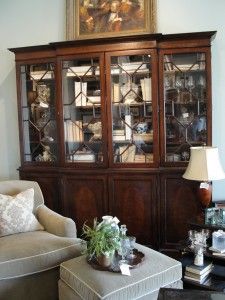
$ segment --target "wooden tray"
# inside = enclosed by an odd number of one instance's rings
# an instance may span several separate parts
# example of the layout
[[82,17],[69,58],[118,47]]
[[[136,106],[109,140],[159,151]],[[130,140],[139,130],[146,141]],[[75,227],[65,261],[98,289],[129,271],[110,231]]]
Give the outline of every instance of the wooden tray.
[[[88,260],[87,258],[87,261],[94,269],[102,271],[117,272],[121,272],[118,263],[120,259],[121,261],[121,256],[119,255],[115,255],[113,261],[113,263],[108,267],[104,267],[100,265],[99,264],[96,259],[92,258],[94,259]],[[133,252],[136,256],[134,259],[126,258],[127,261],[130,266],[130,269],[136,268],[140,266],[144,259],[144,254],[136,249],[135,248]]]

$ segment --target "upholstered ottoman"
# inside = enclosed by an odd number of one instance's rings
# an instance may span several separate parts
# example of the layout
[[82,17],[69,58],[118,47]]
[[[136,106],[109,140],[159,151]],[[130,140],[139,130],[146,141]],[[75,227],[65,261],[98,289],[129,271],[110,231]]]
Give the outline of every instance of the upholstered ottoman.
[[59,294],[59,299],[62,300],[95,300],[99,299],[110,300],[152,299],[157,299],[158,293],[160,287],[165,287],[182,288],[183,286],[181,279],[182,275],[182,270],[181,263],[171,258],[142,245],[136,244],[136,248],[145,254],[145,259],[139,267],[131,270],[131,276],[125,276],[118,273],[103,271],[99,271],[92,268],[86,261],[86,256],[81,256],[62,263],[60,267]]

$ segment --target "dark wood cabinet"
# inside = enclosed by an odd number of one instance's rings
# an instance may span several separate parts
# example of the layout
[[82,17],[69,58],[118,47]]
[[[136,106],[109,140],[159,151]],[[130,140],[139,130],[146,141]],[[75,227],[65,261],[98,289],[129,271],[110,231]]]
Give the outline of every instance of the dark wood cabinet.
[[107,181],[105,177],[100,175],[91,176],[87,175],[78,174],[76,175],[68,176],[64,176],[63,181],[63,194],[65,214],[66,215],[76,220],[76,223],[78,231],[80,234],[84,222],[93,222],[93,219],[97,217],[100,220],[102,215],[106,214],[107,210],[106,208],[107,202]]
[[63,212],[62,211],[63,206],[61,202],[61,185],[60,178],[55,174],[48,173],[42,172],[40,173],[36,173],[32,171],[27,171],[27,169],[24,173],[21,169],[20,174],[20,178],[24,180],[29,180],[38,182],[41,188],[43,195],[44,195],[45,203],[49,208],[59,213]]
[[157,207],[157,177],[153,175],[139,175],[124,174],[120,175],[111,175],[109,179],[110,192],[109,203],[110,208],[109,210],[112,214],[117,216],[121,221],[127,225],[129,235],[135,235],[137,239],[140,243],[144,243],[152,247],[156,247],[157,240],[155,235],[157,231],[156,215]]
[[160,249],[169,253],[176,247],[180,240],[184,239],[187,235],[189,228],[188,220],[189,220],[191,216],[197,215],[201,210],[200,203],[196,199],[196,195],[197,183],[190,181],[186,181],[181,178],[182,172],[174,173],[161,174],[161,182],[160,189],[161,193],[160,202]]
[[211,144],[211,79],[210,48],[215,32],[190,33],[162,35],[158,34],[88,40],[57,42],[46,45],[9,49],[15,53],[16,60],[21,163],[19,170],[21,179],[37,180],[40,184],[48,206],[53,209],[73,218],[76,222],[80,234],[83,223],[106,214],[116,215],[129,229],[129,234],[135,235],[139,242],[164,251],[174,251],[178,241],[186,234],[187,227],[186,222],[199,208],[195,198],[195,183],[183,180],[182,176],[188,161],[191,146]]

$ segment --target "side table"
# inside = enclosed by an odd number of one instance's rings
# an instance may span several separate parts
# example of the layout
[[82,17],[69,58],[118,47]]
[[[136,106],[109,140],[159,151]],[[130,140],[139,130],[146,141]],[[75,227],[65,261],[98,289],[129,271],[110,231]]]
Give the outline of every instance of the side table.
[[[203,283],[198,283],[194,281],[183,278],[184,288],[198,289],[202,289],[216,291],[225,292],[225,257],[221,257],[212,255],[212,251],[207,249],[204,254],[204,257],[208,259],[213,261],[214,267],[212,271]],[[182,263],[183,274],[184,276],[185,267],[190,264],[192,264],[194,260],[194,256],[192,251],[187,245],[187,241],[181,241],[179,249],[182,255],[181,261]],[[225,228],[217,225],[210,225],[198,222],[194,220],[189,223],[191,229],[200,230],[203,228],[209,229],[212,233],[214,230],[223,229]],[[211,236],[209,239],[209,244],[211,247]],[[224,297],[225,300],[225,294]]]
[[[200,283],[184,278],[183,277],[184,288],[199,289],[209,290],[214,291],[225,292],[225,266],[220,263],[222,262],[218,261],[218,258],[217,258],[212,258],[214,267],[213,269],[209,275],[204,282]],[[194,260],[193,254],[191,253],[186,253],[181,259],[183,271],[183,275],[184,275],[185,269],[186,266],[192,264]],[[225,298],[225,293],[224,295],[224,300]],[[209,255],[206,256],[209,257]]]
[[210,291],[189,290],[171,289],[165,288],[161,288],[159,291],[158,299],[156,300],[181,300],[179,299],[186,300],[196,300],[203,299],[224,300],[225,298],[225,294],[220,292]]

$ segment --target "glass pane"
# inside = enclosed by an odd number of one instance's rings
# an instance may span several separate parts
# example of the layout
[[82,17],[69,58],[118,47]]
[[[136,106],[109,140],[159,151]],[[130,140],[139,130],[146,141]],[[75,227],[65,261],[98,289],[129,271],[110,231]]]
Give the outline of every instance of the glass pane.
[[86,58],[84,59],[78,59],[63,62],[63,91],[64,123],[64,132],[65,144],[66,162],[70,162],[99,163],[103,162],[102,145],[102,133],[101,110],[101,92],[100,79],[99,58]]
[[116,56],[111,58],[111,90],[112,116],[112,121],[113,159],[115,163],[149,163],[153,162],[153,136],[152,113],[152,102],[151,79],[151,59],[150,55],[132,55],[128,56]]
[[55,90],[54,69],[55,67],[53,63],[43,63],[45,64],[25,65],[21,66],[20,70],[21,74],[21,87],[22,109],[23,130],[24,144],[24,161],[35,161],[54,162],[57,158],[57,136],[56,131],[55,108]]
[[184,53],[178,54],[164,55],[164,93],[165,115],[166,141],[166,161],[171,162],[188,161],[190,154],[190,146],[206,145],[207,139],[207,123],[206,112],[207,108],[206,89],[206,70],[205,53]]

